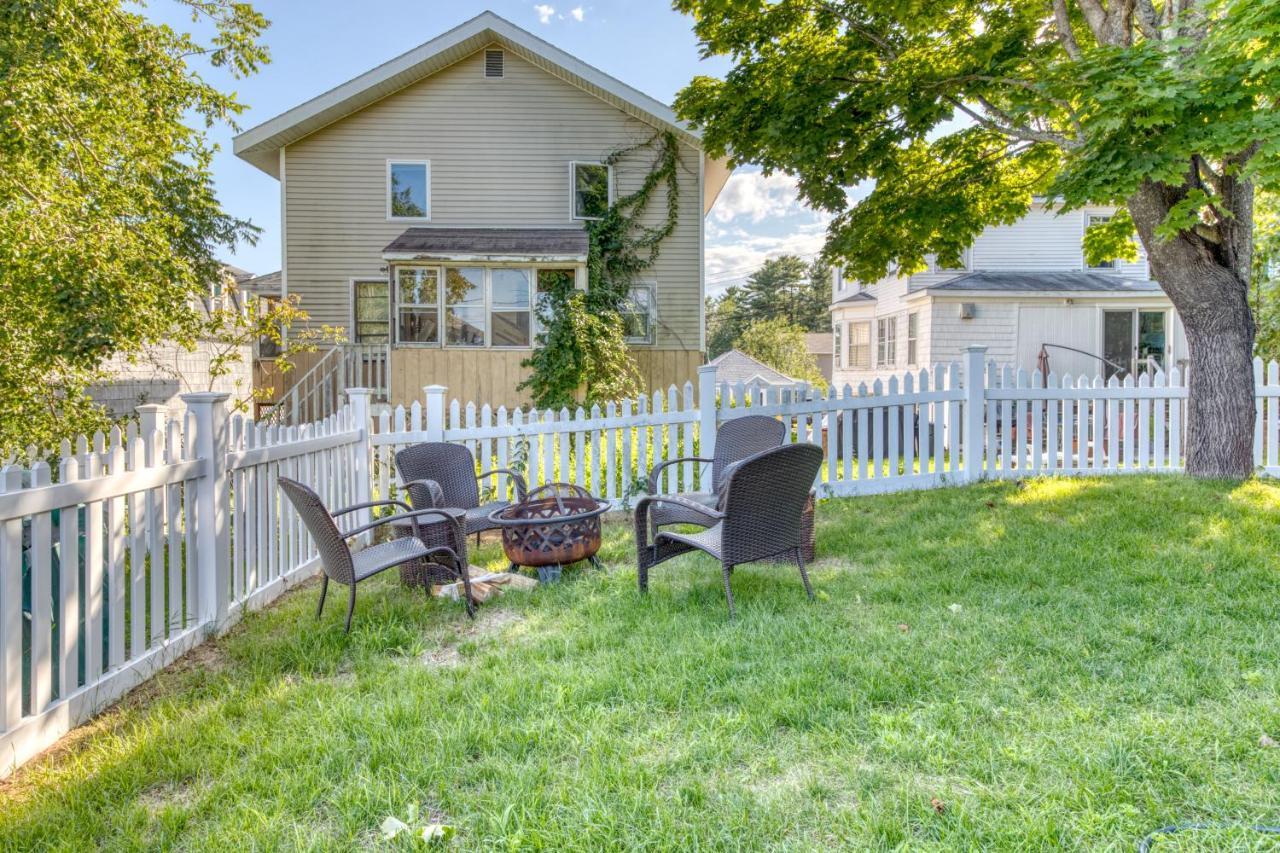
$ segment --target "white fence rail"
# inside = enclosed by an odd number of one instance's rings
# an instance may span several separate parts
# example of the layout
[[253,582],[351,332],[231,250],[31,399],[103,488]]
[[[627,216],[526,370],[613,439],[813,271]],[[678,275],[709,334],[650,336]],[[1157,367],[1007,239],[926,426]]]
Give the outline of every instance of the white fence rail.
[[332,503],[354,503],[368,495],[367,392],[360,392],[336,416],[302,427],[266,427],[224,412],[225,394],[185,394],[186,414],[166,423],[161,406],[140,406],[138,423],[61,446],[55,471],[31,448],[26,463],[0,469],[0,776],[5,774],[209,636],[226,628],[245,610],[260,606],[318,567],[314,547],[293,510],[277,497],[276,480],[284,474],[312,484]]
[[[985,349],[974,347],[958,362],[913,372],[883,383],[816,394],[811,389],[716,385],[713,368],[701,368],[697,383],[590,410],[526,411],[447,402],[447,388],[428,386],[423,400],[370,419],[368,389],[349,389],[350,402],[325,420],[302,426],[263,425],[225,414],[225,394],[185,394],[186,413],[167,423],[159,406],[141,407],[139,424],[63,446],[53,469],[31,452],[27,463],[0,469],[0,775],[5,774],[181,654],[318,569],[314,544],[276,486],[281,476],[308,482],[334,508],[397,492],[394,452],[421,440],[463,442],[475,453],[479,470],[519,469],[532,487],[555,481],[572,481],[621,507],[646,490],[648,472],[661,461],[713,456],[717,426],[741,415],[763,414],[784,420],[790,440],[822,444],[826,459],[814,486],[821,495],[857,495],[1035,474],[1131,473],[1181,471],[1186,427],[1186,385],[1177,371],[1116,382],[1015,372],[985,363]],[[1255,457],[1260,471],[1280,476],[1280,365],[1256,363]],[[667,468],[658,487],[662,493],[709,489],[709,464],[687,461]],[[344,524],[364,523],[367,513],[345,517]]]

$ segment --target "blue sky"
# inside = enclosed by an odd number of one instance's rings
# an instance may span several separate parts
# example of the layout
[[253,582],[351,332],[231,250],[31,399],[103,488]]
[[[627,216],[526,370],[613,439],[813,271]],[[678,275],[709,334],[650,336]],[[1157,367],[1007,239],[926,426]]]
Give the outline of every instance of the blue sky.
[[[248,108],[238,121],[243,129],[254,126],[428,40],[487,9],[494,12],[636,88],[667,103],[697,74],[721,75],[729,68],[725,59],[700,60],[690,19],[675,12],[662,0],[544,0],[540,2],[405,0],[255,0],[254,4],[272,23],[265,36],[273,61],[254,76],[239,81],[214,69],[205,75],[222,88],[232,90]],[[746,167],[733,176],[707,221],[707,282],[712,293],[745,278],[766,258],[790,251],[810,258],[821,248],[826,219],[798,205],[794,182],[784,175],[766,176]],[[218,194],[226,210],[264,229],[258,245],[240,248],[225,259],[257,274],[280,268],[279,190],[276,181],[231,154],[231,129],[217,126],[210,135],[221,147],[213,165]],[[189,30],[192,22],[165,0],[147,6],[149,16]]]

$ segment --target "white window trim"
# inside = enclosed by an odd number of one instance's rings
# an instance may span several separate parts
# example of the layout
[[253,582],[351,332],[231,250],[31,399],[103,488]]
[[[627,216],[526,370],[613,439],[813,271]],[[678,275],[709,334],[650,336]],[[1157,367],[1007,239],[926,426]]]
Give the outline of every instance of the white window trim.
[[649,291],[649,333],[645,338],[631,337],[624,337],[624,342],[629,345],[644,346],[651,346],[655,343],[656,337],[657,302],[656,298],[657,282],[652,280],[634,281],[628,290],[645,289]]
[[576,167],[580,165],[599,166],[607,169],[608,206],[613,206],[615,199],[613,166],[599,161],[571,160],[569,164],[569,185],[570,219],[574,221],[598,221],[604,217],[598,217],[578,216],[576,212]]
[[[443,349],[478,351],[484,350],[503,351],[527,351],[536,348],[537,321],[535,312],[536,294],[536,273],[539,268],[553,268],[547,265],[513,264],[483,264],[460,262],[447,264],[407,264],[397,265],[393,268],[392,281],[396,282],[399,270],[417,268],[434,269],[437,274],[437,298],[435,306],[438,318],[439,338],[437,343],[400,341],[399,336],[399,312],[402,304],[399,300],[398,283],[392,294],[392,319],[394,326],[393,345],[398,348]],[[445,272],[450,267],[483,269],[483,307],[485,314],[485,344],[476,346],[449,344],[447,340],[447,321],[449,305],[445,302]],[[493,324],[492,273],[493,269],[521,269],[528,272],[530,284],[530,343],[526,345],[493,345]],[[499,308],[504,313],[516,313],[512,310]]]
[[906,326],[906,366],[913,367],[918,364],[919,332],[919,311],[907,313]]
[[[873,320],[854,320],[849,322],[846,327],[846,333],[847,337],[844,356],[846,369],[863,370],[873,369],[875,362],[875,345],[874,336],[875,324]],[[854,364],[850,358],[854,345],[853,334],[854,326],[866,326],[867,333],[866,340],[867,356],[865,364]]]
[[[886,367],[895,367],[897,363],[897,315],[877,318],[875,333],[875,363],[877,368]],[[892,335],[882,334],[882,323],[885,330],[892,329]],[[893,348],[890,354],[887,342],[891,342]]]
[[[393,309],[392,283],[385,275],[366,275],[364,276],[353,276],[348,279],[348,289],[351,299],[351,307],[349,321],[350,336],[352,343],[361,343],[358,339],[357,310],[356,288],[357,284],[381,283],[387,285],[387,293],[388,309]],[[395,340],[395,334],[389,326],[398,326],[397,318],[392,314],[389,318],[387,344]]]
[[[431,186],[431,171],[430,160],[426,159],[404,158],[387,158],[385,168],[385,211],[387,222],[429,222],[431,218],[432,199]],[[421,217],[392,216],[392,164],[403,165],[421,165],[425,167],[426,207],[426,215]]]

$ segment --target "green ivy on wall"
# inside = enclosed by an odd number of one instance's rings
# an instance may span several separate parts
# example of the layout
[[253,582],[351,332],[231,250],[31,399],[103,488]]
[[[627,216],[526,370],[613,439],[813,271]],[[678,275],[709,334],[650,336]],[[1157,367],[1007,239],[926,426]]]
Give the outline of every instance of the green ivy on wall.
[[[625,341],[625,330],[621,312],[636,276],[656,262],[662,241],[672,234],[677,224],[679,200],[678,171],[678,143],[672,131],[658,132],[644,142],[615,151],[603,160],[611,166],[646,149],[655,152],[652,165],[640,187],[615,201],[601,219],[588,222],[588,289],[584,292],[575,289],[572,275],[544,280],[537,308],[540,329],[534,353],[522,363],[533,372],[519,387],[530,390],[535,406],[558,408],[577,404],[580,391],[588,404],[632,397],[643,392],[638,367]],[[666,216],[658,225],[646,226],[640,222],[657,188],[665,189]]]

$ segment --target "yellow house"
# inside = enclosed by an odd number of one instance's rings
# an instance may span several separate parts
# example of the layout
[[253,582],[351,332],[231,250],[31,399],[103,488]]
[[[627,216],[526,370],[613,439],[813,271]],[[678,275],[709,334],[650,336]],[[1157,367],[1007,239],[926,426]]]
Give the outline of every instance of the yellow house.
[[[298,294],[314,322],[344,327],[349,343],[342,358],[327,358],[355,383],[380,385],[393,404],[419,398],[424,384],[448,385],[451,396],[497,406],[528,403],[517,387],[528,371],[520,365],[535,345],[538,285],[567,274],[586,287],[587,222],[599,217],[613,200],[636,190],[654,166],[652,152],[643,148],[607,166],[610,155],[670,130],[678,141],[678,215],[674,232],[662,242],[657,261],[634,282],[625,317],[641,372],[651,389],[694,378],[705,352],[703,220],[729,176],[727,164],[704,156],[698,133],[680,122],[669,108],[488,11],[418,47],[235,137],[235,154],[279,180],[282,209],[281,293]],[[666,221],[667,198],[660,188],[640,222],[651,226]]]

